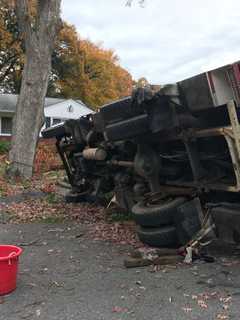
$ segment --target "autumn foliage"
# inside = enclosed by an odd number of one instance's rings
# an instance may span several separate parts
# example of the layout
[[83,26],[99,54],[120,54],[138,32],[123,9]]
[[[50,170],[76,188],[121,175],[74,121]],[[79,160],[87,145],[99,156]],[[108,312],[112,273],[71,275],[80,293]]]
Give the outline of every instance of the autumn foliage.
[[53,83],[50,82],[49,93],[54,95],[58,94],[67,98],[79,98],[87,104],[95,107],[100,106],[110,101],[129,95],[132,88],[132,79],[129,73],[119,65],[119,60],[114,51],[105,49],[100,46],[93,43],[89,40],[81,39],[77,33],[74,27],[65,23],[63,28],[59,34],[57,46],[53,56],[53,69],[52,73]]
[[54,141],[50,140],[40,140],[37,148],[34,165],[34,171],[35,175],[43,174],[45,172],[58,169],[62,167],[62,163],[58,154],[56,148]]
[[[52,70],[49,81],[48,91],[47,95],[53,97],[60,97],[78,99],[93,107],[98,107],[108,102],[131,94],[132,86],[132,78],[130,74],[120,66],[119,59],[113,50],[104,49],[102,45],[96,44],[79,36],[74,26],[63,22],[63,28],[59,33],[55,49],[52,58]],[[21,77],[24,61],[24,46],[20,38],[14,8],[10,6],[8,1],[0,0],[0,92],[19,93],[21,81]]]
[[19,91],[21,74],[23,66],[24,61],[24,57],[22,43],[19,39],[19,32],[17,26],[17,21],[13,7],[9,5],[8,1],[4,0],[0,0],[0,90],[6,92],[14,92]]

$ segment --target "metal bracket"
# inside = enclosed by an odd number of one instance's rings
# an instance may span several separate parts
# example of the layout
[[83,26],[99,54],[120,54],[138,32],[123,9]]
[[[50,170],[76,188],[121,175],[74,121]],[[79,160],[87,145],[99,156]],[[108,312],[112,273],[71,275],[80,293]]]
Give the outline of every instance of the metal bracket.
[[227,107],[230,121],[231,125],[231,134],[228,133],[230,132],[225,132],[224,136],[228,145],[230,154],[231,156],[237,184],[237,189],[240,190],[240,126],[236,110],[235,102],[232,100],[227,103]]

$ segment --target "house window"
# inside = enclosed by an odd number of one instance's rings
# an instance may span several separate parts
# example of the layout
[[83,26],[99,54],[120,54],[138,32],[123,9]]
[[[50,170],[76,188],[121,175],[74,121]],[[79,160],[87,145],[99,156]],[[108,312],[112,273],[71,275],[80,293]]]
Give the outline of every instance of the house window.
[[12,118],[10,117],[2,117],[1,120],[1,134],[11,135],[12,133]]
[[55,125],[62,122],[62,119],[57,118],[53,118],[52,121],[52,125]]

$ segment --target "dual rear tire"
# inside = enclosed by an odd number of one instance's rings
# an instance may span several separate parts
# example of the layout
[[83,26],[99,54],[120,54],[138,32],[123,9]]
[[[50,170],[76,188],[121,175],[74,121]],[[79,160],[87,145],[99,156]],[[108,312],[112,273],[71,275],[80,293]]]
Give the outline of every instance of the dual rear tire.
[[197,232],[201,229],[203,217],[200,200],[196,198],[189,200],[183,197],[176,197],[174,198],[169,196],[167,197],[157,198],[155,202],[151,197],[140,202],[135,205],[132,210],[135,221],[138,226],[137,231],[139,239],[144,243],[156,247],[178,247],[185,244],[195,236]]
[[173,218],[175,214],[178,207],[186,201],[183,197],[174,198],[170,197],[165,197],[165,198],[157,200],[157,203],[148,199],[139,202],[133,206],[132,211],[134,218],[135,222],[139,225],[143,227],[159,227],[171,224],[173,223]]
[[141,242],[150,246],[157,247],[177,247],[180,245],[178,235],[176,228],[174,224],[174,217],[177,213],[178,209],[186,200],[185,198],[181,197],[174,198],[170,197],[166,197],[161,199],[159,199],[155,202],[148,199],[143,200],[136,204],[132,209],[134,219],[138,226],[137,231],[138,236]]
[[166,226],[158,227],[154,228],[144,227],[138,226],[137,231],[138,236],[140,241],[150,246],[157,247],[164,247],[169,248],[178,246],[178,239],[176,230],[174,226],[170,225]]

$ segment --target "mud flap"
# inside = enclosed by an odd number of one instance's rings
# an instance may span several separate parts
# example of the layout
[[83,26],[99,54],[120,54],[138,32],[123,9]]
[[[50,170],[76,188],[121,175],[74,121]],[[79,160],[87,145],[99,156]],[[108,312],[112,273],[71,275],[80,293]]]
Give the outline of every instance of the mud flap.
[[240,205],[239,207],[223,206],[218,206],[220,207],[213,208],[211,212],[211,214],[213,221],[216,225],[217,237],[226,242],[231,243],[240,243]]
[[194,237],[201,228],[202,226],[203,219],[203,215],[201,206],[199,198],[196,198],[192,200],[187,202],[186,202],[178,207],[177,212],[174,216],[174,222],[179,240],[182,245],[184,245]]

